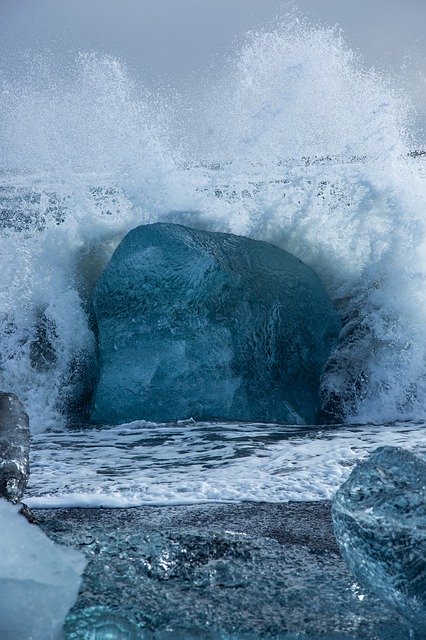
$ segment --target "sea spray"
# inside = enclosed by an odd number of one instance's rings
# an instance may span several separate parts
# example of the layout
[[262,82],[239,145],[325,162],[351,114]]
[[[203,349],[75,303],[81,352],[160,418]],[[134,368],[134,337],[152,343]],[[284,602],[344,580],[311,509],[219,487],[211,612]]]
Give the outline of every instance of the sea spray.
[[1,141],[3,166],[2,191],[2,234],[0,239],[2,260],[1,312],[0,388],[16,391],[28,409],[33,432],[65,424],[68,407],[80,404],[83,410],[96,372],[95,339],[90,321],[90,290],[121,237],[134,225],[144,221],[144,213],[133,211],[132,204],[122,192],[125,185],[131,192],[133,180],[138,180],[138,189],[146,194],[147,210],[163,211],[166,206],[162,194],[167,191],[167,176],[176,166],[159,133],[158,115],[151,112],[144,92],[136,98],[137,90],[116,60],[89,55],[77,59],[74,73],[65,84],[51,80],[40,88],[17,85],[4,90],[1,97],[4,124]]
[[205,91],[205,105],[187,112],[153,96],[133,82],[118,61],[93,55],[79,57],[73,73],[59,82],[46,74],[30,84],[4,87],[0,98],[2,115],[1,154],[5,176],[2,180],[2,280],[0,296],[1,336],[0,387],[18,393],[27,406],[35,432],[65,423],[70,399],[83,398],[96,374],[95,339],[90,319],[90,292],[100,272],[125,232],[142,223],[167,220],[201,228],[231,232],[274,242],[305,261],[320,275],[344,322],[339,348],[326,367],[322,384],[324,419],[355,422],[421,419],[425,410],[426,302],[424,298],[425,274],[425,192],[422,162],[407,155],[415,147],[410,137],[410,105],[396,82],[365,68],[335,30],[312,27],[296,21],[281,24],[272,32],[252,35],[224,69],[223,82]]

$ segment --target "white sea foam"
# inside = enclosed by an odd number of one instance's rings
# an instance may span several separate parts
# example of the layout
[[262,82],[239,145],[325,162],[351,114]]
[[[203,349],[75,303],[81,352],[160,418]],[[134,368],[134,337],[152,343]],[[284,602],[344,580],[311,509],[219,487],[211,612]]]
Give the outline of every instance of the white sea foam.
[[40,434],[33,437],[30,483],[25,501],[31,507],[127,507],[145,505],[165,505],[236,501],[256,501],[278,502],[329,499],[349,474],[354,465],[376,448],[383,445],[401,446],[426,455],[426,432],[424,424],[369,425],[323,429],[249,424],[227,424],[183,422],[175,425],[160,425],[149,423],[135,423],[110,428]]
[[410,108],[397,83],[365,68],[336,32],[289,21],[273,32],[252,35],[224,70],[224,82],[206,90],[205,106],[181,112],[134,84],[117,60],[82,55],[70,76],[59,80],[40,67],[29,84],[3,85],[0,94],[0,155],[4,177],[0,180],[2,207],[0,310],[0,388],[17,392],[27,406],[34,433],[65,423],[71,405],[79,404],[93,374],[95,343],[88,312],[91,287],[116,245],[129,229],[141,223],[169,220],[266,239],[291,251],[317,270],[338,308],[344,324],[340,346],[330,361],[323,379],[324,402],[339,404],[346,422],[416,420],[424,418],[426,406],[425,191],[422,162],[406,156],[414,144],[409,133]]

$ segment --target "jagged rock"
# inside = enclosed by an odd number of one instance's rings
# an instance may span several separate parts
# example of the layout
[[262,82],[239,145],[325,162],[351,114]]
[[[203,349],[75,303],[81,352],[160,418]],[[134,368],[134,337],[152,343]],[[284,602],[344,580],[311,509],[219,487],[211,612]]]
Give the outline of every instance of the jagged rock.
[[381,447],[365,461],[356,466],[349,478],[336,493],[333,500],[333,518],[336,537],[349,567],[362,585],[397,607],[412,624],[422,638],[426,638],[426,461],[403,449],[395,447]]
[[98,282],[94,296],[94,306],[99,332],[101,374],[92,407],[91,420],[96,423],[121,423],[141,419],[163,422],[189,418],[201,420],[236,420],[288,423],[314,422],[317,409],[319,380],[330,351],[337,340],[340,325],[336,314],[319,279],[312,270],[292,255],[270,244],[235,235],[197,230],[174,224],[153,224],[137,227],[124,238]]
[[0,496],[16,503],[20,501],[29,476],[29,450],[30,446],[29,433],[29,420],[22,404],[17,396],[11,393],[0,393]]

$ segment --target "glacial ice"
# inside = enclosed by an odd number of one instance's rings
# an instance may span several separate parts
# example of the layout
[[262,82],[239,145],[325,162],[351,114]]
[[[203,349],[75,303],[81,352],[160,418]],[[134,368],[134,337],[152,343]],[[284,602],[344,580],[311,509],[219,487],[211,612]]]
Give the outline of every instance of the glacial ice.
[[53,542],[36,526],[29,523],[25,518],[18,514],[19,507],[0,498],[0,640],[56,640],[61,637],[61,632],[66,614],[76,600],[81,578],[86,562],[82,554],[74,549],[63,547]]
[[84,609],[71,612],[67,619],[66,627],[67,627],[66,640],[151,640],[153,636],[149,632],[145,633],[139,627],[136,622],[132,620],[128,612],[124,615],[110,609],[104,606],[91,606]]
[[399,609],[423,639],[426,634],[426,461],[399,447],[382,447],[354,469],[349,478],[336,493],[333,502],[333,518],[336,536],[348,565],[360,583]]
[[295,257],[272,245],[240,236],[198,230],[174,224],[158,224],[142,225],[128,233],[112,257],[94,291],[94,306],[99,332],[100,358],[100,378],[92,405],[91,421],[97,423],[121,423],[141,419],[160,422],[189,418],[200,420],[237,420],[288,423],[315,422],[320,376],[330,351],[337,340],[339,321],[320,281],[312,270]]
[[0,496],[14,502],[19,502],[26,486],[29,474],[29,450],[30,446],[29,435],[29,419],[18,397],[11,393],[0,393]]

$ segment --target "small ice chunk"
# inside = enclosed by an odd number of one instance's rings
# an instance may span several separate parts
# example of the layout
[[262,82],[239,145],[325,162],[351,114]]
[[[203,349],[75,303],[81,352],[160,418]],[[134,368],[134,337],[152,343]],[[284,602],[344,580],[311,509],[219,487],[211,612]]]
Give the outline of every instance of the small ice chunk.
[[142,628],[132,619],[128,612],[122,613],[112,610],[105,606],[92,606],[74,612],[67,618],[67,626],[70,632],[67,637],[71,639],[98,640],[152,640],[153,636],[149,630]]
[[398,608],[423,638],[426,633],[426,462],[408,451],[397,447],[381,447],[365,461],[356,466],[349,478],[336,493],[333,502],[333,517],[336,537],[349,567],[361,584]]
[[54,544],[37,526],[31,524],[18,513],[19,507],[0,498],[0,640],[56,640],[61,638],[61,630],[67,613],[76,600],[83,571],[86,565],[86,561],[81,553],[73,549]]
[[14,502],[20,501],[28,479],[29,473],[29,420],[22,404],[17,396],[11,393],[0,393],[0,496]]

